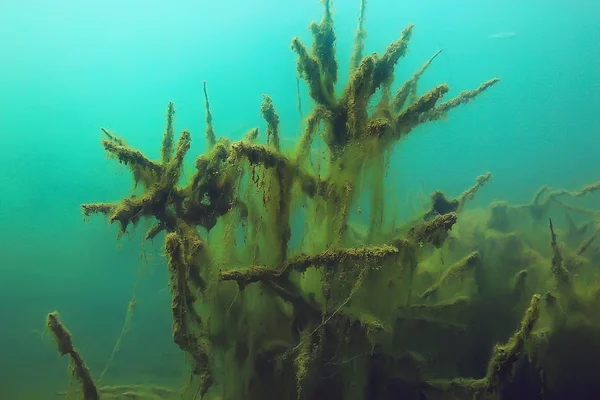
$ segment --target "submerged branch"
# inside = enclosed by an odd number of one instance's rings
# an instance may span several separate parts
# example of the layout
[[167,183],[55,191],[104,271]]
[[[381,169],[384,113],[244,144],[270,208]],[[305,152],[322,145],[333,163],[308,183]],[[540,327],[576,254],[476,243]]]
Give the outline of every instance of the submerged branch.
[[407,236],[409,240],[416,244],[430,243],[435,247],[441,247],[448,235],[448,233],[457,221],[457,216],[456,212],[450,212],[446,214],[436,216],[431,220],[418,225],[410,229]]
[[430,65],[436,57],[440,54],[442,50],[438,50],[418,71],[414,73],[412,77],[405,81],[401,88],[397,90],[397,91],[392,102],[392,111],[395,113],[399,113],[403,109],[406,102],[409,97],[416,97],[417,85],[420,78],[425,71]]
[[402,32],[400,38],[390,44],[383,55],[376,58],[373,81],[370,96],[383,84],[389,84],[393,79],[395,67],[401,57],[405,55],[411,38],[414,25],[410,23]]
[[323,16],[320,23],[311,22],[310,29],[314,38],[313,47],[313,53],[318,61],[320,68],[322,80],[322,87],[327,97],[331,99],[335,97],[334,86],[337,81],[338,66],[335,55],[335,42],[336,38],[334,28],[333,20],[330,7],[330,0],[324,0],[325,7]]
[[330,112],[325,108],[321,106],[317,106],[307,119],[306,125],[301,138],[297,145],[296,152],[296,163],[301,165],[310,154],[310,149],[313,143],[319,124],[324,120],[331,118]]
[[[341,264],[345,262],[381,262],[390,257],[399,255],[401,249],[406,247],[405,239],[414,244],[425,243],[440,244],[447,233],[456,222],[456,213],[451,213],[446,215],[439,216],[431,221],[419,224],[411,229],[407,235],[407,239],[401,238],[394,239],[391,245],[386,245],[366,247],[360,247],[345,249],[330,249],[314,255],[302,254],[293,257],[274,268],[265,266],[254,266],[226,271],[219,271],[219,280],[234,280],[242,287],[250,283],[262,281],[274,281],[291,271],[304,272],[311,267],[327,267]],[[478,258],[479,254],[472,253],[466,262]]]
[[66,355],[70,356],[73,374],[80,383],[82,388],[83,400],[99,400],[99,396],[98,391],[92,378],[90,372],[78,350],[74,348],[71,334],[58,318],[58,312],[53,312],[47,315],[46,323],[48,328],[54,336],[54,340],[58,347],[58,351],[61,356]]
[[101,128],[101,130],[105,135],[107,138],[107,140],[109,140],[120,146],[126,146],[125,140],[117,136],[112,132],[104,128]]
[[479,252],[473,252],[449,267],[437,282],[424,292],[421,296],[422,299],[428,299],[436,296],[439,291],[442,287],[450,282],[464,279],[466,274],[474,268],[480,260],[481,256]]
[[161,160],[163,166],[167,164],[171,159],[173,151],[174,139],[174,125],[173,118],[175,113],[174,104],[171,102],[169,102],[166,113],[166,125],[161,148]]
[[438,100],[448,92],[449,88],[445,83],[437,86],[422,96],[413,104],[399,114],[396,118],[397,127],[395,133],[395,139],[399,139],[400,135],[407,134],[417,125],[422,122],[422,117],[433,110]]
[[459,378],[448,381],[444,380],[429,381],[430,389],[450,393],[454,395],[473,396],[478,393],[484,392],[489,393],[500,393],[505,386],[511,382],[514,376],[515,364],[523,357],[526,344],[531,338],[533,329],[539,318],[540,310],[540,295],[535,294],[532,298],[529,306],[526,311],[519,328],[509,339],[506,344],[498,345],[495,346],[489,363],[485,377],[477,379],[471,378]]
[[355,34],[353,52],[350,63],[350,74],[352,74],[358,67],[363,57],[365,40],[367,35],[367,31],[364,27],[366,10],[366,6],[367,0],[361,0],[360,7],[360,11],[357,30]]
[[330,109],[334,107],[335,102],[334,100],[323,86],[322,75],[318,59],[314,56],[309,54],[305,46],[298,37],[292,38],[292,49],[298,54],[297,67],[298,73],[307,83],[309,87],[309,94],[316,102]]
[[488,182],[492,179],[492,175],[489,171],[487,174],[481,175],[476,178],[477,183],[473,186],[461,194],[457,199],[459,204],[457,212],[460,212],[464,206],[467,200],[472,200],[477,192],[481,188]]
[[425,113],[419,117],[419,123],[438,120],[446,115],[450,110],[463,104],[467,104],[480,94],[500,81],[498,78],[494,78],[483,83],[476,89],[461,92],[458,96],[441,104]]
[[[201,377],[201,394],[204,395],[213,382],[212,367],[212,358],[208,341],[194,333],[190,325],[191,321],[188,317],[188,313],[193,310],[189,306],[194,300],[188,285],[190,264],[194,258],[192,254],[201,250],[197,244],[190,247],[190,243],[186,243],[186,234],[168,233],[165,239],[165,247],[168,257],[168,267],[170,275],[169,287],[172,295],[172,303],[171,307],[173,316],[172,333],[174,341],[180,348],[191,356],[193,361],[192,373]],[[192,321],[196,322],[200,321],[199,316],[195,316]]]
[[157,175],[163,173],[163,167],[159,164],[146,158],[140,151],[132,149],[127,146],[118,144],[116,141],[108,140],[103,140],[102,143],[106,151],[114,156],[122,163],[130,167],[130,169],[139,168],[146,169]]
[[296,163],[290,160],[282,154],[264,146],[242,142],[236,142],[232,144],[232,153],[229,159],[229,163],[235,163],[235,159],[239,157],[245,157],[251,165],[262,165],[267,168],[277,168],[286,171],[283,176],[288,176],[298,180],[302,191],[308,196],[312,198],[318,195],[325,198],[335,198],[336,195],[331,186],[328,182],[316,178],[307,172]]
[[397,255],[399,251],[396,247],[388,245],[363,247],[344,249],[332,249],[313,255],[301,254],[291,258],[275,268],[271,268],[264,266],[255,266],[227,271],[221,271],[219,274],[219,280],[236,280],[242,287],[250,283],[262,281],[275,281],[291,271],[304,272],[311,267],[328,267],[341,264],[345,262],[381,262],[385,259],[391,256]]
[[568,271],[564,268],[563,263],[563,258],[557,243],[557,237],[553,227],[552,219],[549,219],[549,226],[551,234],[551,245],[552,251],[551,270],[557,282],[559,289],[562,290],[569,289],[571,282],[571,277]]
[[203,80],[203,90],[205,102],[206,116],[206,141],[208,150],[210,150],[215,146],[216,142],[216,137],[213,126],[213,118],[210,109],[210,105],[207,92],[207,82]]
[[549,193],[548,196],[549,198],[553,198],[565,195],[576,198],[585,196],[585,195],[593,193],[600,190],[600,181],[599,181],[592,184],[588,185],[577,191],[573,191],[561,190]]
[[117,206],[113,204],[107,203],[91,203],[89,204],[82,204],[82,208],[84,216],[90,216],[94,214],[102,214],[106,217],[110,216],[114,211]]
[[263,102],[260,110],[263,117],[267,123],[268,128],[267,131],[267,144],[273,147],[276,151],[280,151],[279,119],[279,116],[276,111],[273,105],[271,98],[267,95],[263,95]]

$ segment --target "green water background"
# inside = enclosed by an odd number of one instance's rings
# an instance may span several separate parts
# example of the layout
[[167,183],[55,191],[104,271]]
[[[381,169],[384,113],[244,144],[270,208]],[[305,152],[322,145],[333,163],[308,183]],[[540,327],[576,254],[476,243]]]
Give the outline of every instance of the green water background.
[[[128,171],[107,160],[100,144],[100,127],[110,128],[150,156],[157,157],[167,101],[176,102],[176,129],[190,129],[194,139],[188,162],[203,150],[204,115],[201,84],[208,81],[216,134],[238,139],[250,128],[264,125],[259,110],[263,92],[270,94],[280,115],[286,144],[299,135],[300,119],[296,104],[295,56],[288,45],[295,34],[310,44],[308,21],[321,19],[321,7],[316,0],[205,1],[62,1],[4,0],[0,6],[0,315],[0,399],[50,398],[66,384],[66,360],[60,360],[48,337],[42,337],[45,313],[58,308],[95,376],[99,375],[119,334],[135,282],[139,281],[137,304],[132,325],[106,381],[178,382],[185,372],[183,358],[170,338],[169,297],[159,243],[145,246],[151,261],[140,260],[140,233],[115,242],[116,229],[97,217],[87,224],[82,221],[80,203],[116,200],[128,194],[132,184]],[[495,199],[526,203],[541,184],[574,189],[600,178],[600,1],[418,1],[369,0],[367,18],[367,51],[383,51],[409,21],[416,24],[409,52],[396,71],[400,82],[440,48],[444,50],[420,82],[421,91],[447,81],[453,96],[497,75],[503,81],[472,104],[453,111],[448,121],[422,126],[402,143],[393,159],[387,187],[403,200],[422,198],[437,188],[455,196],[474,182],[475,176],[491,170],[495,181],[477,196],[477,204],[484,205]],[[339,0],[334,3],[338,54],[341,70],[340,81],[345,82],[359,5],[357,0]],[[496,39],[488,37],[499,32],[516,32],[515,37]],[[309,102],[305,86],[301,87],[305,116]],[[398,205],[406,215],[414,209],[405,202]],[[136,279],[141,264],[144,278]]]

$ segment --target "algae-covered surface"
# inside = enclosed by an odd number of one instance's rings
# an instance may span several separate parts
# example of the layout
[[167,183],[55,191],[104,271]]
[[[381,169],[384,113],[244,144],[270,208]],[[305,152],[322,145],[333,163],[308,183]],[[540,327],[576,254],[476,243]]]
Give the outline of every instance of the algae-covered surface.
[[[334,20],[335,3],[323,0],[320,19],[290,41],[296,62],[293,111],[301,117],[296,137],[286,137],[286,120],[277,98],[265,93],[252,121],[241,121],[245,134],[235,136],[219,129],[219,120],[240,118],[223,103],[216,111],[209,80],[201,83],[195,113],[203,112],[203,129],[181,129],[177,104],[166,99],[163,123],[141,141],[129,138],[126,129],[100,128],[104,162],[120,171],[108,181],[89,181],[81,209],[88,236],[72,237],[64,254],[84,249],[107,267],[88,276],[85,265],[60,270],[46,283],[64,298],[44,305],[45,313],[29,314],[31,293],[11,307],[12,313],[40,322],[30,331],[14,335],[35,336],[45,356],[29,360],[25,350],[18,361],[30,369],[24,385],[1,382],[7,398],[128,399],[589,399],[600,397],[600,278],[600,216],[597,205],[600,175],[577,188],[554,187],[550,178],[531,191],[528,202],[477,201],[495,188],[496,172],[476,170],[461,190],[433,189],[408,207],[410,196],[394,197],[396,173],[411,174],[397,166],[404,146],[432,125],[442,127],[456,115],[476,115],[477,104],[495,96],[505,82],[491,72],[472,87],[455,88],[426,79],[445,52],[440,48],[397,78],[420,31],[417,24],[407,23],[396,38],[376,53],[368,47],[369,9],[375,1],[357,0],[358,20],[350,52],[342,52]],[[435,171],[453,167],[426,151],[419,157]],[[122,197],[110,198],[110,186],[128,182]],[[119,326],[107,328],[114,309],[121,309]],[[82,161],[73,147],[61,154]],[[453,154],[457,166],[465,154]],[[60,289],[70,281],[75,291]],[[128,262],[118,261],[119,250]],[[44,209],[43,199],[35,207]]]

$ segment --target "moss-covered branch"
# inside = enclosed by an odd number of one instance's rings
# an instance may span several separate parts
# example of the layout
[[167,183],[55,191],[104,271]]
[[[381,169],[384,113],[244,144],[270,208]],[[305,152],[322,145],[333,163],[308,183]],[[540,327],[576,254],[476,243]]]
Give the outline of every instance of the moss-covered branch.
[[396,120],[397,128],[395,133],[396,139],[399,139],[400,135],[409,133],[414,127],[422,122],[422,116],[434,109],[436,102],[448,92],[449,88],[446,84],[440,84],[422,96],[413,104],[398,114]]
[[413,316],[416,315],[430,315],[440,318],[446,317],[454,313],[463,313],[468,307],[472,305],[472,302],[470,298],[466,296],[459,296],[452,299],[442,301],[432,304],[412,304],[405,308],[401,308],[401,310],[406,312]]
[[371,87],[371,95],[383,84],[390,84],[394,76],[394,69],[400,58],[405,55],[411,38],[414,25],[410,23],[402,32],[400,37],[388,46],[384,54],[376,58],[373,77],[373,83]]
[[89,204],[82,204],[82,208],[84,216],[90,216],[96,214],[102,214],[106,217],[110,216],[114,211],[117,206],[112,204],[106,203],[91,203]]
[[436,57],[442,52],[439,49],[428,61],[424,63],[420,69],[413,74],[413,76],[404,82],[400,89],[398,89],[392,101],[392,111],[395,113],[399,113],[404,107],[408,99],[409,101],[409,105],[413,104],[416,100],[417,94],[416,95],[418,82],[420,78],[425,71],[431,64]]
[[532,295],[530,303],[521,322],[520,327],[512,336],[505,345],[497,345],[494,349],[491,359],[488,365],[487,373],[485,379],[485,387],[488,392],[501,390],[503,386],[510,382],[514,375],[514,365],[520,359],[524,352],[526,343],[529,339],[540,314],[540,295]]
[[363,58],[358,67],[351,76],[347,85],[344,91],[344,95],[341,101],[342,107],[342,113],[340,117],[339,125],[334,127],[325,137],[326,142],[330,148],[337,150],[337,148],[343,146],[352,141],[356,142],[366,135],[365,128],[368,117],[367,109],[371,95],[374,93],[373,84],[374,74],[376,63],[375,55],[370,55]]
[[481,175],[476,178],[476,184],[474,185],[464,192],[457,198],[458,202],[458,206],[457,210],[458,212],[462,211],[467,200],[472,200],[477,192],[481,188],[492,179],[492,175],[489,171],[487,174]]
[[430,243],[436,247],[440,247],[448,236],[448,232],[452,229],[453,225],[457,222],[457,214],[454,212],[450,212],[446,214],[438,215],[431,220],[427,222],[417,225],[409,230],[407,237],[410,241],[417,244]]
[[258,128],[254,128],[250,130],[249,130],[244,137],[244,140],[252,144],[257,140],[259,133],[259,132]]
[[553,198],[565,195],[576,198],[585,196],[585,195],[593,193],[600,190],[600,181],[585,186],[579,190],[575,191],[561,190],[555,191],[548,194],[548,197]]
[[135,169],[137,168],[149,171],[159,176],[163,171],[163,167],[159,164],[146,158],[139,150],[132,149],[124,145],[120,145],[111,140],[104,140],[102,143],[106,151],[118,159],[120,163],[122,163],[128,166],[136,173]]
[[350,73],[352,74],[358,67],[363,57],[364,49],[364,45],[367,34],[367,32],[364,26],[365,23],[366,7],[367,0],[361,0],[360,5],[360,10],[358,24],[354,39],[354,44],[353,51],[350,63]]
[[329,108],[333,108],[335,104],[335,100],[329,94],[323,84],[323,79],[319,62],[317,57],[309,54],[307,49],[300,39],[296,37],[292,41],[292,48],[298,55],[297,67],[298,73],[307,83],[309,87],[309,94],[317,103]]
[[[160,221],[165,221],[170,218],[167,206],[171,199],[171,194],[173,194],[180,175],[184,157],[189,149],[191,137],[189,131],[184,130],[179,138],[174,156],[166,166],[156,182],[141,196],[122,200],[118,205],[113,208],[109,219],[111,223],[115,222],[119,222],[122,232],[125,232],[129,224],[137,222],[140,218],[145,217],[154,216]],[[90,206],[84,206],[84,212],[90,210]]]
[[173,151],[174,141],[174,122],[173,120],[175,112],[174,105],[171,101],[168,105],[166,113],[166,125],[162,143],[161,152],[161,160],[163,166],[167,164],[171,159]]
[[452,199],[448,199],[442,191],[434,191],[431,195],[431,208],[424,216],[424,220],[429,220],[434,217],[452,212],[460,213],[463,210],[467,200],[472,200],[479,189],[492,179],[492,174],[488,172],[487,174],[481,175],[476,178],[476,184],[469,188],[456,198]]
[[595,232],[582,242],[579,246],[576,251],[576,255],[580,256],[586,252],[590,247],[592,243],[596,240],[600,232],[596,231]]
[[325,107],[317,106],[312,113],[308,116],[306,124],[301,138],[297,145],[296,152],[296,164],[301,165],[309,155],[319,124],[323,121],[331,119],[331,114]]
[[201,250],[199,242],[186,243],[186,234],[168,233],[165,239],[165,248],[169,259],[168,263],[170,276],[169,286],[172,296],[172,303],[171,307],[173,318],[172,331],[174,342],[192,357],[193,363],[192,373],[201,377],[201,395],[204,395],[213,383],[212,364],[212,358],[208,341],[192,329],[191,321],[201,321],[197,315],[191,320],[187,314],[194,309],[189,306],[195,300],[188,286],[190,262],[195,258],[194,254]]
[[263,281],[271,281],[281,276],[282,270],[278,268],[272,268],[265,266],[252,266],[248,267],[219,272],[219,279],[225,281],[232,280],[237,282],[242,290],[247,284]]
[[437,120],[444,117],[450,110],[459,106],[462,104],[466,104],[473,100],[476,97],[500,81],[498,78],[494,78],[483,83],[476,89],[461,92],[458,96],[445,102],[421,115],[419,118],[419,123],[424,123],[424,122]]
[[320,23],[312,22],[310,28],[314,39],[313,46],[313,54],[318,60],[321,72],[322,82],[322,86],[328,98],[335,98],[334,86],[337,81],[338,66],[335,55],[335,41],[336,39],[331,9],[331,0],[322,0],[324,4],[324,13]]
[[336,194],[332,186],[326,181],[314,177],[303,169],[297,163],[290,160],[282,154],[262,145],[241,142],[236,142],[232,144],[232,152],[228,162],[235,163],[235,160],[241,157],[246,158],[250,164],[257,165],[262,165],[267,168],[276,168],[285,171],[283,175],[299,182],[302,192],[311,198],[317,196],[334,199]]
[[[242,287],[250,283],[276,280],[291,271],[304,272],[311,267],[325,267],[338,265],[347,262],[380,262],[388,258],[399,254],[399,248],[405,248],[404,237],[393,240],[392,245],[387,245],[341,249],[330,249],[314,255],[302,254],[293,257],[276,267],[255,266],[219,272],[219,279],[224,281],[234,280]],[[407,237],[410,242],[418,244],[427,243],[440,244],[441,237],[449,231],[456,222],[456,213],[439,216],[431,221],[420,224],[409,231]],[[469,266],[472,260],[478,259],[479,253],[475,253],[464,259]],[[460,269],[456,266],[452,271]],[[453,271],[450,275],[458,275]]]
[[551,270],[557,282],[557,284],[560,290],[566,290],[570,291],[571,277],[568,271],[564,268],[563,263],[563,258],[557,242],[557,237],[553,226],[552,219],[549,219],[549,225],[551,236],[552,259],[551,260]]
[[205,102],[206,118],[206,132],[205,132],[207,147],[210,151],[216,143],[216,137],[213,126],[213,118],[210,109],[210,105],[208,97],[207,88],[207,83],[205,80],[203,83],[203,90]]
[[101,128],[101,130],[105,135],[107,139],[108,140],[113,142],[118,145],[122,146],[126,146],[126,142],[121,138],[117,136],[112,132],[105,128]]
[[472,253],[453,264],[446,270],[437,282],[424,292],[421,296],[422,299],[428,299],[436,296],[440,289],[441,288],[451,282],[456,281],[462,281],[468,272],[475,268],[481,257],[479,252],[472,252]]
[[474,396],[478,393],[484,392],[489,393],[501,393],[504,388],[511,382],[514,377],[516,363],[524,354],[526,344],[532,336],[532,332],[535,325],[539,318],[540,310],[540,295],[535,294],[532,298],[529,306],[526,311],[519,328],[510,338],[506,344],[499,344],[495,346],[490,360],[488,364],[487,372],[485,377],[479,379],[465,378],[459,378],[448,381],[433,381],[429,382],[434,389],[449,393],[462,393],[468,396]]
[[271,268],[264,266],[255,266],[227,271],[221,271],[218,277],[222,280],[235,280],[242,287],[250,283],[271,280],[275,280],[291,271],[304,272],[311,267],[329,267],[341,264],[347,262],[355,263],[360,262],[364,263],[375,262],[380,262],[389,257],[397,255],[399,251],[396,247],[388,245],[364,247],[345,249],[332,249],[313,255],[301,254],[291,258],[275,268]]
[[263,102],[260,110],[263,117],[267,123],[267,144],[273,147],[276,151],[280,150],[279,123],[279,116],[276,111],[274,107],[271,98],[267,95],[263,95]]
[[383,245],[379,246],[363,247],[347,249],[331,249],[315,255],[302,254],[292,258],[284,264],[283,271],[295,270],[299,272],[303,272],[308,268],[313,267],[337,265],[346,262],[351,262],[355,263],[359,261],[367,263],[372,262],[380,262],[384,259],[398,254],[398,249],[389,245]]
[[83,397],[84,400],[99,400],[99,396],[98,391],[89,371],[79,351],[74,348],[71,334],[59,319],[57,311],[48,314],[46,322],[48,328],[52,334],[60,355],[69,355],[71,360],[72,372],[81,385]]

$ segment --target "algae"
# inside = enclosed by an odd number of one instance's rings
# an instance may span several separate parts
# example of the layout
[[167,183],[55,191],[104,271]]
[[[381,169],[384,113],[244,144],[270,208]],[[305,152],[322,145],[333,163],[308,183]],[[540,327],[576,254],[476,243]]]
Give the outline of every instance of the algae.
[[[431,195],[431,207],[403,225],[383,224],[390,213],[383,190],[390,155],[401,140],[423,124],[445,118],[450,111],[477,98],[499,81],[496,77],[441,103],[450,88],[443,83],[418,96],[418,82],[440,52],[436,53],[392,95],[395,67],[407,52],[415,27],[410,23],[382,54],[364,55],[366,0],[362,0],[347,84],[339,89],[332,4],[325,0],[322,22],[310,24],[314,44],[310,50],[298,37],[291,39],[299,77],[305,81],[313,103],[296,147],[285,148],[281,140],[280,119],[272,99],[265,94],[260,111],[268,126],[264,135],[255,127],[239,142],[216,136],[205,82],[206,152],[196,158],[194,175],[186,181],[180,174],[193,136],[184,129],[175,142],[174,105],[169,102],[159,161],[154,161],[105,128],[102,143],[108,154],[129,168],[144,192],[110,203],[83,204],[84,216],[101,214],[126,234],[143,219],[154,221],[145,238],[164,237],[171,298],[173,340],[189,357],[192,392],[187,398],[220,399],[378,399],[567,398],[571,381],[590,386],[588,367],[600,372],[598,365],[580,365],[565,354],[571,336],[580,326],[588,332],[577,346],[595,348],[600,322],[594,311],[600,304],[600,287],[594,267],[600,259],[600,249],[593,244],[598,231],[596,212],[568,203],[600,189],[598,182],[577,191],[540,189],[529,205],[494,204],[484,214],[468,209],[467,202],[492,179],[490,173],[478,176],[476,184],[454,199],[439,190]],[[48,315],[49,327],[56,336],[60,354],[70,354],[85,398],[172,398],[176,391],[129,386],[95,388],[93,379],[55,314]],[[577,251],[567,252],[558,240],[561,236],[550,219],[550,236],[542,221],[558,212],[594,219],[596,229],[588,236],[572,222],[569,237]],[[370,222],[363,231],[357,228],[351,210],[361,210],[357,199],[369,191]],[[326,150],[315,155],[311,150],[318,137]],[[563,373],[576,377],[562,382]]]

